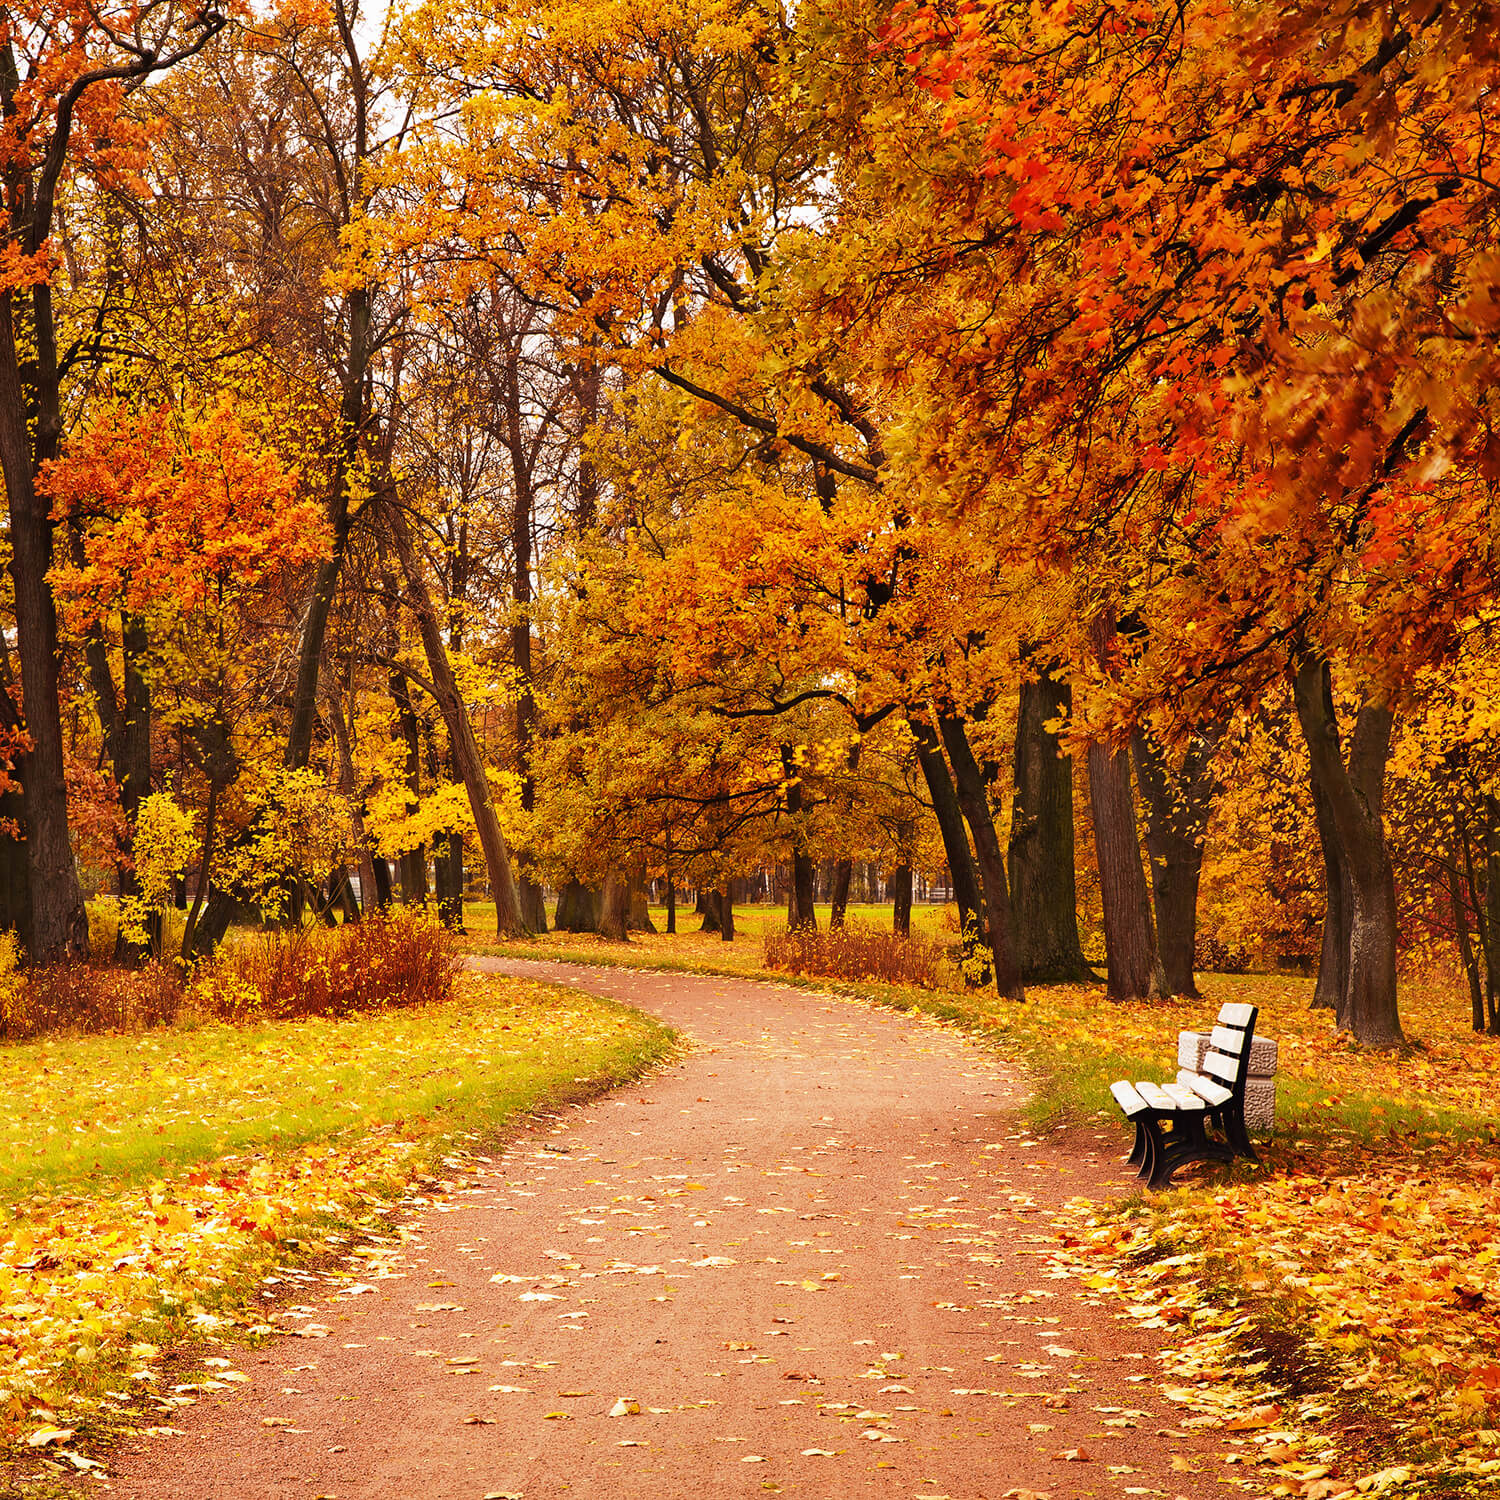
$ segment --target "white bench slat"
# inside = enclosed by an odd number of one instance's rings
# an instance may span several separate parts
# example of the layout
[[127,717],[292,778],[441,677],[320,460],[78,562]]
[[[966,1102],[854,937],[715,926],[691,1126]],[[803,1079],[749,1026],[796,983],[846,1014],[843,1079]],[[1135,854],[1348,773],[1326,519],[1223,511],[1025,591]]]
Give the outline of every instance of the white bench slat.
[[1216,1106],[1221,1105],[1232,1098],[1232,1090],[1213,1080],[1191,1072],[1184,1070],[1178,1073],[1177,1082],[1193,1091],[1209,1104]]
[[1202,1065],[1204,1073],[1210,1074],[1231,1084],[1237,1082],[1239,1065],[1237,1059],[1223,1056],[1211,1051],[1205,1055]]
[[1150,1108],[1147,1102],[1129,1082],[1121,1080],[1111,1084],[1111,1092],[1117,1103],[1128,1117],[1145,1111]]
[[1245,1041],[1245,1032],[1220,1026],[1215,1026],[1211,1032],[1210,1045],[1221,1052],[1237,1058],[1243,1052]]
[[1163,1092],[1172,1098],[1181,1112],[1192,1112],[1201,1111],[1206,1108],[1205,1100],[1189,1088],[1178,1083],[1169,1083],[1162,1086]]
[[1256,1008],[1247,1003],[1227,1003],[1222,1006],[1217,1019],[1219,1024],[1241,1028],[1248,1026]]
[[1137,1081],[1136,1090],[1149,1106],[1159,1112],[1174,1112],[1178,1107],[1175,1100],[1158,1084],[1152,1081]]

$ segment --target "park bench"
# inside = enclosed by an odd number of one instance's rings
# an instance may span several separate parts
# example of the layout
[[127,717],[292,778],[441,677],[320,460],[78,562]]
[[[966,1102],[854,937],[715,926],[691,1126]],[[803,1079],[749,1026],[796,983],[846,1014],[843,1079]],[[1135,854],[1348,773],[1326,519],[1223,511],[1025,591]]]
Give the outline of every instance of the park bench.
[[[1189,1162],[1206,1160],[1231,1161],[1237,1156],[1259,1162],[1248,1135],[1244,1107],[1257,1008],[1249,1004],[1231,1003],[1222,1006],[1198,1071],[1181,1069],[1172,1083],[1118,1081],[1110,1087],[1114,1099],[1137,1132],[1127,1160],[1138,1167],[1138,1174],[1152,1190],[1168,1186],[1175,1171]],[[1209,1135],[1211,1125],[1223,1139]]]

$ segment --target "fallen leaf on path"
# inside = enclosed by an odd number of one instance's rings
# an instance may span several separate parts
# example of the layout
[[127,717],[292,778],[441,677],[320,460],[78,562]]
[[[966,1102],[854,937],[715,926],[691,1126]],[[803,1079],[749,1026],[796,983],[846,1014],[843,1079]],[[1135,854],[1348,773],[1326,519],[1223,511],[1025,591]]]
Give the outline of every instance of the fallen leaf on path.
[[39,1448],[54,1444],[65,1442],[74,1435],[75,1429],[46,1426],[37,1430],[28,1436],[27,1445],[33,1448]]
[[1084,1462],[1092,1462],[1092,1456],[1087,1450],[1081,1447],[1064,1450],[1055,1455],[1056,1459],[1061,1461]]
[[610,1409],[608,1415],[614,1417],[639,1414],[641,1409],[639,1401],[631,1398],[619,1398]]

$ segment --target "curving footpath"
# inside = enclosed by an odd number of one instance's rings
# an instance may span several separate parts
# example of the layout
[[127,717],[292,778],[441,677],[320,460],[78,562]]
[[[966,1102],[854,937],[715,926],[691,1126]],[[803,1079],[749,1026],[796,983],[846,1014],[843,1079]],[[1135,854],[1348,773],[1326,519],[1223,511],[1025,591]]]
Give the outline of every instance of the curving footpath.
[[657,1013],[691,1038],[692,1052],[640,1083],[533,1125],[476,1177],[407,1221],[400,1239],[350,1258],[358,1277],[308,1283],[281,1323],[303,1331],[233,1355],[250,1381],[184,1409],[174,1433],[136,1438],[116,1458],[107,1487],[131,1500],[329,1500],[747,1497],[777,1492],[826,1500],[857,1496],[961,1500],[1224,1495],[1223,1441],[1175,1426],[1184,1413],[1158,1394],[1152,1337],[1049,1265],[1050,1209],[1075,1193],[1105,1191],[1124,1137],[1108,1131],[1089,1150],[1032,1141],[1011,1118],[1024,1086],[1003,1062],[947,1028],[848,1001],[764,983],[513,960],[477,960],[483,968],[575,985]]

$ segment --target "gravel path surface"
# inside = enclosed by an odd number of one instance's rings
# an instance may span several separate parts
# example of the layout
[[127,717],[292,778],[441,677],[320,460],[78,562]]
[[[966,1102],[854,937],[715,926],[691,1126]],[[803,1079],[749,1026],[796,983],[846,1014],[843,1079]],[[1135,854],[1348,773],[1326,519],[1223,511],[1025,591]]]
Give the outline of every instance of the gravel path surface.
[[490,1165],[406,1223],[400,1239],[351,1258],[358,1281],[310,1283],[283,1325],[306,1330],[235,1358],[250,1380],[182,1411],[179,1434],[139,1438],[115,1457],[107,1487],[134,1500],[345,1500],[618,1497],[880,1496],[989,1500],[1131,1495],[1221,1496],[1223,1440],[1177,1428],[1183,1412],[1157,1393],[1153,1338],[1048,1265],[1051,1206],[1116,1182],[1124,1129],[1063,1144],[1032,1141],[1011,1117],[1023,1085],[1001,1061],[950,1029],[848,1001],[758,982],[486,959],[483,968],[575,984],[659,1014],[691,1038],[692,1052],[639,1084],[532,1126]]

